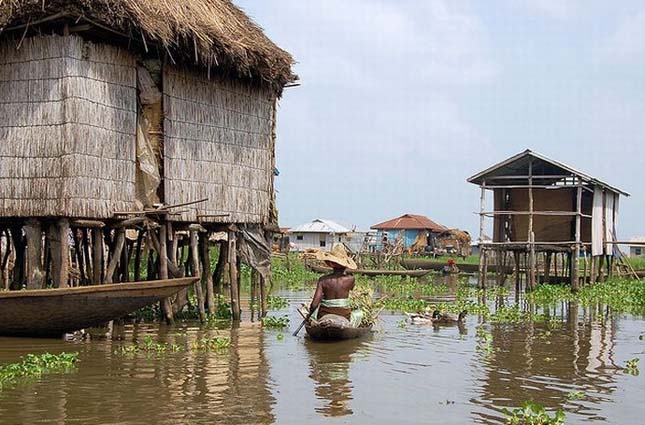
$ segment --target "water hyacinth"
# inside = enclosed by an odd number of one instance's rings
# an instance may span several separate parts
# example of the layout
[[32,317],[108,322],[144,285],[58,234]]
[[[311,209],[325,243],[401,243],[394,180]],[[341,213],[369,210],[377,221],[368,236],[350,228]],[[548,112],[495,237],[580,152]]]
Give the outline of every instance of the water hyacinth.
[[78,360],[78,352],[68,353],[63,352],[57,355],[48,353],[39,355],[31,354],[26,355],[21,362],[8,364],[0,367],[0,391],[8,386],[15,385],[20,379],[31,378],[37,378],[46,373],[51,373],[66,372],[74,368]]

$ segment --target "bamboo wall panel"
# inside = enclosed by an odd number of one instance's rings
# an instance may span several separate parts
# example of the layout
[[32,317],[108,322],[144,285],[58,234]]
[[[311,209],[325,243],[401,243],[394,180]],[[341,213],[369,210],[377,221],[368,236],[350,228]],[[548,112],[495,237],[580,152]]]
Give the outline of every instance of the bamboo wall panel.
[[78,37],[51,37],[26,38],[18,51],[15,41],[5,40],[0,48],[0,217],[54,216],[108,218],[116,210],[133,208],[136,159],[135,150],[136,114],[136,62],[128,53],[114,47],[89,43]]
[[208,79],[206,75],[167,66],[164,72],[164,110],[165,114],[164,133],[164,185],[165,203],[170,204],[183,203],[205,198],[209,201],[182,215],[182,221],[195,221],[197,213],[206,215],[230,214],[226,217],[208,218],[202,221],[248,223],[267,223],[272,193],[274,139],[272,135],[273,113],[275,97],[270,91],[228,80]]

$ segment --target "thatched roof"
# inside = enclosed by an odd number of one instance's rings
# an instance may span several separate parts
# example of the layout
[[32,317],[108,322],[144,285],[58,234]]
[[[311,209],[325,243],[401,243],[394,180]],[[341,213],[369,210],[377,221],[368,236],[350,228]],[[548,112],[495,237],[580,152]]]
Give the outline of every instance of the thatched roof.
[[86,21],[106,26],[143,43],[151,44],[156,43],[169,51],[175,60],[190,61],[204,67],[218,68],[235,73],[239,77],[258,81],[279,91],[288,83],[298,78],[291,71],[293,60],[290,54],[276,46],[250,18],[229,0],[13,0],[0,0],[0,31],[28,23],[32,25],[52,17],[73,18],[73,23]]

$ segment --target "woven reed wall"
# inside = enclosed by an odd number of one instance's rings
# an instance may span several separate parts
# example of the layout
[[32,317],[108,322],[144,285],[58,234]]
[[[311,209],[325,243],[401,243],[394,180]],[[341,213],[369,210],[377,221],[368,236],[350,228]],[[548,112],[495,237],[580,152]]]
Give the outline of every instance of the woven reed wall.
[[195,221],[197,213],[206,215],[230,214],[226,217],[206,218],[202,221],[232,223],[266,223],[269,215],[272,192],[274,139],[272,135],[273,110],[276,99],[270,91],[251,87],[235,81],[218,79],[210,80],[204,75],[167,66],[164,72],[164,173],[165,203],[174,204],[209,198],[208,202],[200,204],[181,216],[183,221]]
[[25,39],[20,49],[16,50],[17,41],[5,40],[0,44],[0,216],[9,217],[63,216],[67,217],[108,218],[114,211],[134,208],[136,106],[136,61],[125,51],[109,46],[93,44],[73,37],[37,37]]

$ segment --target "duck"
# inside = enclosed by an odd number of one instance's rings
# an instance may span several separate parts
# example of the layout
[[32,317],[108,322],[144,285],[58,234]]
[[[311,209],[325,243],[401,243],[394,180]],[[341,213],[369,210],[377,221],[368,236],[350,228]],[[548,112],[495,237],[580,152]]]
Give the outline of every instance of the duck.
[[467,310],[464,310],[457,315],[449,313],[442,313],[438,310],[434,310],[431,315],[428,311],[421,313],[406,313],[409,321],[413,324],[449,324],[462,323],[467,314]]
[[457,315],[449,313],[442,313],[438,310],[434,310],[432,314],[432,323],[443,324],[462,323],[464,319],[467,314],[467,310],[463,310]]

